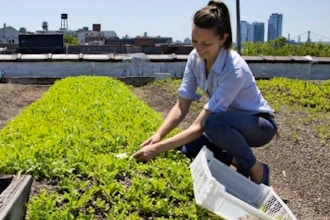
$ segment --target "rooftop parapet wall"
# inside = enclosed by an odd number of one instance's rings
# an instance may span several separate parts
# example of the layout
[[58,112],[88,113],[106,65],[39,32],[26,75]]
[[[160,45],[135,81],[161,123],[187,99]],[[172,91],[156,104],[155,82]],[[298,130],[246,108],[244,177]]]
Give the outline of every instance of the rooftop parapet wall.
[[[179,55],[175,54],[161,55],[148,55],[141,53],[136,53],[132,54],[22,54],[0,55],[0,69],[1,77],[6,78],[13,78],[17,77],[32,78],[60,78],[69,76],[88,75],[100,75],[116,77],[154,77],[158,74],[164,74],[179,78],[183,76],[185,66],[188,55]],[[289,56],[284,57],[274,56],[261,56],[255,57],[247,56],[243,56],[249,65],[256,78],[261,78],[284,77],[298,79],[321,80],[326,80],[330,78],[330,57],[313,57],[307,56],[303,57]]]
[[119,62],[131,60],[143,60],[153,62],[166,61],[164,62],[182,61],[186,62],[188,55],[165,54],[163,55],[147,55],[142,53],[122,54],[85,54],[79,53],[81,54],[50,54],[52,53],[46,54],[21,54],[0,54],[0,62],[6,62],[10,61],[21,62],[34,62],[41,61],[45,62],[70,61],[74,62],[75,61],[88,61],[111,62]]

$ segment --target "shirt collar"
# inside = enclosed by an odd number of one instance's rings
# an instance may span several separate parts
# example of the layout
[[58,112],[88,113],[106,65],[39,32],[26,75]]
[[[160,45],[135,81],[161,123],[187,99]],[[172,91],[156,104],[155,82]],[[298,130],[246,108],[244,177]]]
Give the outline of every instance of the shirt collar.
[[214,72],[220,74],[222,71],[225,65],[227,55],[228,51],[225,48],[221,47],[220,51],[211,69]]

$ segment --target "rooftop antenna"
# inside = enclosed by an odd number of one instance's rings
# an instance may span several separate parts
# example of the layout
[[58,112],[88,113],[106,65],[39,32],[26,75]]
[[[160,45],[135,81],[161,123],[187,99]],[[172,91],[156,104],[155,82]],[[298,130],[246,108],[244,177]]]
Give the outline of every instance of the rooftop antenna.
[[68,30],[68,15],[66,13],[62,13],[61,16],[61,26],[60,30]]

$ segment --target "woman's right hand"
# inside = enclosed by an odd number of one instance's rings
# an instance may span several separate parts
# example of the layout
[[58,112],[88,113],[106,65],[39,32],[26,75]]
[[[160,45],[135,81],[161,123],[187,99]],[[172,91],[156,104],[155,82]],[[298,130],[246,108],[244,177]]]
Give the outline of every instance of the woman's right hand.
[[161,136],[158,134],[156,133],[154,134],[140,145],[142,147],[152,144],[157,143],[161,141]]

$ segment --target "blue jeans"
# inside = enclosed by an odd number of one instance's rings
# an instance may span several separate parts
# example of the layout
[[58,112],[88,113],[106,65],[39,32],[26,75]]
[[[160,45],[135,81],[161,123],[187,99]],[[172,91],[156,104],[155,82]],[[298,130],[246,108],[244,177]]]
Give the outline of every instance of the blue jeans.
[[256,159],[252,151],[251,147],[260,147],[270,142],[276,134],[277,126],[271,117],[267,114],[255,115],[248,115],[237,112],[222,112],[220,113],[215,113],[209,116],[204,125],[204,129],[206,136],[203,135],[197,139],[181,147],[180,151],[188,157],[192,158],[196,157],[201,148],[205,145],[213,152],[216,158],[228,165],[231,163],[233,158],[235,158],[240,168],[240,171],[243,175],[248,176],[249,171],[255,163]]

